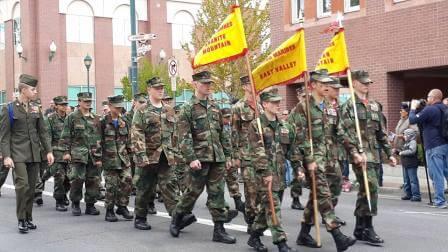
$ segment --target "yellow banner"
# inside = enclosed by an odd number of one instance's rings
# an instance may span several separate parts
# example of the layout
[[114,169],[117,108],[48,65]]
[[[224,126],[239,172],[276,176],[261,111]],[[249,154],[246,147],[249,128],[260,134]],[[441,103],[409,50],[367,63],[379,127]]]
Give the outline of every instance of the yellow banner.
[[303,75],[307,70],[307,66],[304,29],[299,29],[294,35],[284,42],[268,56],[268,58],[252,72],[256,92],[259,92],[269,87],[276,85],[287,85],[292,83]]
[[342,27],[334,36],[331,41],[330,46],[326,48],[321,57],[315,69],[318,70],[323,69],[327,69],[329,74],[337,74],[341,73],[342,74],[346,72],[349,67],[349,63],[346,45],[345,37],[345,33]]
[[248,50],[245,35],[241,14],[240,6],[234,6],[230,15],[223,21],[218,30],[208,41],[205,46],[198,51],[193,60],[193,68],[196,68],[207,65],[220,63],[234,60],[246,54]]

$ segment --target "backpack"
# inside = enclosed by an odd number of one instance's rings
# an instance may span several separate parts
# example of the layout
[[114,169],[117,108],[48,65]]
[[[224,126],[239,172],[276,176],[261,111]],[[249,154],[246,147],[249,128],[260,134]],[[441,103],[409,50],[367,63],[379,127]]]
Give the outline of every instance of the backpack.
[[445,109],[440,108],[440,105],[439,108],[440,109],[442,113],[441,114],[441,120],[440,124],[442,136],[447,140],[448,140],[448,108],[443,108]]

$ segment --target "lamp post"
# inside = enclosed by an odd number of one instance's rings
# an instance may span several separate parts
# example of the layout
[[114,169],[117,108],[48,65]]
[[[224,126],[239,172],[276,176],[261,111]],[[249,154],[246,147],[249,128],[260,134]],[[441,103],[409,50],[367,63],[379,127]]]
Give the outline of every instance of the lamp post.
[[92,57],[87,54],[84,59],[84,64],[87,70],[87,92],[90,92],[90,85],[89,76],[89,72],[92,62]]

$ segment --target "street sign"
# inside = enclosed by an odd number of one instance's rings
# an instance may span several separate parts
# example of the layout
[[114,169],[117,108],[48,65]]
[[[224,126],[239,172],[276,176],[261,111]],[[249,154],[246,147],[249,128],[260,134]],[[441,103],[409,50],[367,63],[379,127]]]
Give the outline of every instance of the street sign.
[[178,76],[178,61],[173,57],[168,60],[168,72],[171,78],[174,78]]
[[171,77],[170,80],[171,78],[171,90],[174,92],[176,92],[177,86],[177,81],[175,77]]
[[151,45],[144,45],[139,47],[138,46],[137,53],[138,54],[140,55],[141,54],[145,55],[147,52],[151,50]]
[[157,39],[157,35],[155,34],[149,33],[151,34],[142,34],[134,35],[130,35],[128,38],[129,41],[137,41],[152,40]]

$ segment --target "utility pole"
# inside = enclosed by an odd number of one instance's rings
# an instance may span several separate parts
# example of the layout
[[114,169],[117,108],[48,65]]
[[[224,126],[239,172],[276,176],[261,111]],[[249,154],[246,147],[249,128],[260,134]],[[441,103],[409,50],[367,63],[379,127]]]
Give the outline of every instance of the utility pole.
[[[132,91],[133,95],[137,94],[138,92],[137,76],[138,76],[137,55],[137,41],[132,41],[131,44],[131,79]],[[131,35],[136,35],[136,15],[135,0],[130,0],[130,7],[131,27]]]

